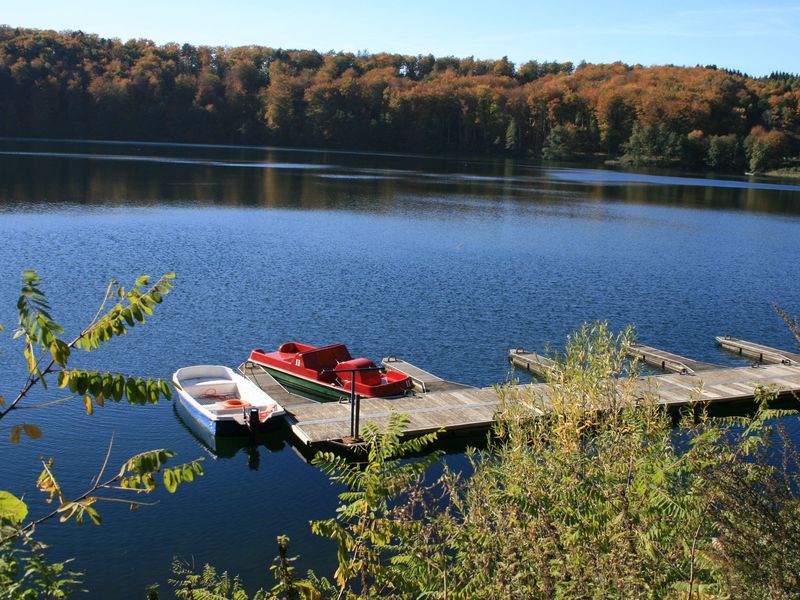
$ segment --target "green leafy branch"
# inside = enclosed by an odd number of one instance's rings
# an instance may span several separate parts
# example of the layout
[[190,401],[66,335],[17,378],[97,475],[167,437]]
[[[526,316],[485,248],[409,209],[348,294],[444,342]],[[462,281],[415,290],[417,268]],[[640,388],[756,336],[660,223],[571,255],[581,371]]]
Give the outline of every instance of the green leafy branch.
[[396,523],[388,516],[390,502],[412,486],[426,470],[439,460],[441,452],[435,451],[417,460],[409,461],[406,457],[421,452],[436,439],[438,432],[404,440],[403,433],[408,424],[408,416],[393,411],[383,429],[371,421],[364,426],[364,439],[368,447],[367,462],[363,465],[353,464],[342,457],[329,452],[318,453],[312,463],[319,467],[334,481],[345,485],[348,489],[339,495],[341,502],[335,518],[312,522],[311,527],[313,533],[337,541],[338,567],[334,575],[341,591],[345,590],[349,582],[359,575],[365,591],[380,578],[381,553],[390,549],[391,542],[397,533]]
[[[73,350],[77,348],[88,352],[98,348],[115,337],[126,334],[129,328],[144,323],[173,287],[174,272],[166,274],[154,282],[146,275],[138,278],[129,290],[113,280],[109,283],[99,308],[89,324],[71,341],[67,342],[60,337],[65,331],[54,321],[50,313],[51,308],[40,285],[41,279],[33,270],[23,271],[21,293],[17,303],[19,324],[13,337],[23,339],[25,345],[23,351],[28,370],[28,378],[14,400],[7,407],[3,398],[0,394],[0,419],[20,407],[20,403],[37,383],[47,389],[47,375],[57,374],[60,387],[69,387],[71,393],[83,395],[88,414],[93,412],[92,405],[103,406],[105,398],[120,401],[123,397],[133,404],[156,403],[160,397],[171,398],[170,386],[165,380],[136,378],[108,372],[68,370],[67,365]],[[35,439],[42,434],[36,426],[26,423],[12,427],[12,441],[19,441],[21,432]],[[72,396],[57,401],[69,400]]]
[[[105,478],[113,443],[112,436],[103,464],[87,490],[72,499],[68,499],[53,469],[54,459],[42,460],[43,469],[37,480],[36,487],[48,495],[47,504],[57,501],[58,505],[55,509],[39,518],[22,525],[28,514],[26,503],[8,492],[0,491],[0,522],[5,526],[0,532],[0,545],[33,532],[37,525],[56,517],[62,522],[72,520],[79,524],[89,521],[99,526],[102,518],[94,505],[98,502],[120,502],[128,505],[132,511],[148,503],[120,496],[123,494],[149,494],[159,487],[159,479],[168,492],[174,493],[180,484],[192,481],[204,473],[201,464],[202,458],[183,464],[167,467],[166,463],[176,455],[172,450],[158,449],[137,454],[125,461],[115,475]],[[111,492],[112,496],[99,496],[100,491]]]

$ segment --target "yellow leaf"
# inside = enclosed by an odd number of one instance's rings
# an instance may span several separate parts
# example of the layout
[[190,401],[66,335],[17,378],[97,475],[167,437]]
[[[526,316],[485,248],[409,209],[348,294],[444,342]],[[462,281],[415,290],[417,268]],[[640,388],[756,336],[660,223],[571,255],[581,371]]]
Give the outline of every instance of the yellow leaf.
[[89,395],[85,395],[84,398],[84,403],[86,410],[87,415],[92,415],[93,413],[93,407],[91,398]]
[[10,438],[11,443],[15,444],[19,444],[22,427],[19,425],[15,425],[17,426],[12,427],[11,431]]
[[1,393],[0,396],[0,407],[5,407],[5,402],[4,398]]
[[39,427],[35,425],[29,424],[23,424],[22,427],[23,430],[28,437],[32,439],[37,439],[41,437],[42,433]]

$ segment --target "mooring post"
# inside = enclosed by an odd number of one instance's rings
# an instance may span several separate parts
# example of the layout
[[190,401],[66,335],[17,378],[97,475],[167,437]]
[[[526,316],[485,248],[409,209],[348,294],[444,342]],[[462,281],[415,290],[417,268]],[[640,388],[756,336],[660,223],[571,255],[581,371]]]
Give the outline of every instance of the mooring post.
[[355,376],[357,372],[372,371],[383,371],[380,367],[375,366],[371,367],[363,367],[351,369],[328,369],[321,371],[324,373],[331,373],[335,374],[344,373],[349,373],[351,377],[350,402],[350,435],[353,439],[358,438],[360,431],[360,397],[356,393],[356,385]]
[[358,409],[356,404],[357,400],[357,396],[355,390],[355,373],[351,373],[351,378],[350,405],[351,409],[350,420],[350,435],[352,438],[356,438],[358,434]]
[[359,439],[360,433],[360,396],[355,396],[355,432],[354,437]]

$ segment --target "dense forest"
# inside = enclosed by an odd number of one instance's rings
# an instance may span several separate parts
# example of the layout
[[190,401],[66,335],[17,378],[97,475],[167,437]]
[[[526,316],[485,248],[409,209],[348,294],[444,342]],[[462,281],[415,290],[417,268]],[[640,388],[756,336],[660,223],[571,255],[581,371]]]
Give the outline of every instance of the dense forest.
[[0,136],[17,136],[263,144],[425,152],[448,152],[523,155],[553,159],[620,158],[623,162],[731,170],[764,171],[800,163],[800,76],[783,73],[757,78],[711,66],[686,67],[544,62],[511,63],[506,57],[498,60],[389,54],[315,52],[254,46],[231,48],[155,43],[141,39],[124,42],[76,31],[56,32],[0,26]]

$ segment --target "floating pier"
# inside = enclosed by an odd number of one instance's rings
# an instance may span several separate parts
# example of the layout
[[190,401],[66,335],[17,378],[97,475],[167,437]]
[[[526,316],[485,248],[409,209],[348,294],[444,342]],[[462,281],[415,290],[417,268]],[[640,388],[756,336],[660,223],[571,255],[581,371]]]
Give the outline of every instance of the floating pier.
[[[651,360],[663,360],[665,369],[675,371],[671,374],[640,377],[636,384],[638,394],[650,393],[662,405],[672,408],[703,404],[715,404],[753,401],[760,388],[771,388],[784,398],[800,394],[800,360],[800,356],[760,345],[766,352],[758,351],[771,364],[726,368],[700,362],[645,346],[638,346],[637,352],[641,351]],[[405,434],[411,436],[434,431],[469,434],[489,430],[501,405],[498,390],[493,387],[478,388],[447,381],[401,359],[389,357],[382,361],[385,366],[404,372],[414,379],[416,389],[407,396],[395,398],[362,398],[358,404],[360,423],[373,422],[384,425],[393,411],[408,414],[409,422]],[[351,433],[354,407],[348,402],[316,402],[288,392],[260,366],[247,362],[240,366],[240,372],[261,387],[285,407],[292,432],[304,444],[311,447],[352,442]],[[535,353],[516,349],[509,352],[509,358],[515,365],[544,373],[552,366],[552,361]],[[516,386],[543,400],[545,411],[549,387],[547,383]],[[755,350],[748,346],[742,355]]]
[[719,336],[715,338],[719,346],[726,350],[733,352],[745,357],[751,358],[763,363],[794,365],[800,365],[800,355],[782,350],[748,341],[726,336],[724,337]]
[[649,365],[658,367],[665,371],[669,371],[677,373],[693,375],[698,372],[712,370],[721,368],[720,366],[708,363],[701,362],[672,353],[648,346],[637,344],[632,344],[628,352],[629,355],[636,358]]
[[509,351],[509,360],[512,365],[528,371],[541,379],[546,379],[548,374],[555,364],[553,360],[535,352],[528,352],[521,348],[517,348]]
[[391,356],[382,359],[381,363],[384,367],[398,371],[410,377],[417,392],[426,393],[450,390],[455,389],[470,389],[470,386],[445,380],[403,360]]

